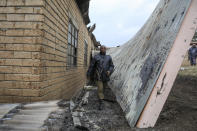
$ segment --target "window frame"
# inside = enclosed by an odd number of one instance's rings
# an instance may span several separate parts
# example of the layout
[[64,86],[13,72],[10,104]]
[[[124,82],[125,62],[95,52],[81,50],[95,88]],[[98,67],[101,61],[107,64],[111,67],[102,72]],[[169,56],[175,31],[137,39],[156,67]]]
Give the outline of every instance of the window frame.
[[77,67],[77,62],[78,58],[77,60],[78,54],[78,41],[79,31],[76,27],[71,20],[69,20],[68,27],[67,43],[67,62],[66,64],[67,68],[72,68]]
[[84,66],[87,67],[88,65],[88,43],[85,39],[84,41]]

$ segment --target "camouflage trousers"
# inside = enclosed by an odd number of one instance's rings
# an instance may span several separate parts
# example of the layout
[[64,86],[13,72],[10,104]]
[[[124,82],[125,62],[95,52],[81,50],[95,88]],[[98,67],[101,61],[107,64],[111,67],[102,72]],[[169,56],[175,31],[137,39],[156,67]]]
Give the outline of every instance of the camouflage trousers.
[[107,82],[97,81],[96,80],[96,84],[98,88],[98,96],[100,100],[103,100],[104,98],[104,90],[107,88],[109,88]]

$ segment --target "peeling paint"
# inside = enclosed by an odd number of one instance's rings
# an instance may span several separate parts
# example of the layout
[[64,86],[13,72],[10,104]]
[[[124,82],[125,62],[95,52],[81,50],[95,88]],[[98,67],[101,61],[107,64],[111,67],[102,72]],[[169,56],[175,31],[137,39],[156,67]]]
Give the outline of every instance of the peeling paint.
[[135,126],[153,88],[159,76],[168,55],[172,47],[177,35],[187,10],[190,4],[191,0],[161,0],[154,12],[147,22],[135,36],[125,44],[117,48],[110,49],[108,53],[112,56],[115,66],[115,70],[111,77],[111,81],[109,82],[115,94],[116,94],[117,100],[125,113],[128,121],[131,127]]

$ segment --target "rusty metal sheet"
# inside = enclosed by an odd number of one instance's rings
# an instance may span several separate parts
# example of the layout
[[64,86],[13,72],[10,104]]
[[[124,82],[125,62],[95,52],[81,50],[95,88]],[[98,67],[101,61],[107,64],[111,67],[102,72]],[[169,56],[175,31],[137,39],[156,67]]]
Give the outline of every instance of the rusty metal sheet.
[[163,68],[167,58],[174,43],[183,21],[190,6],[191,0],[161,0],[151,16],[147,22],[133,38],[122,46],[110,49],[108,53],[112,56],[115,66],[115,70],[111,77],[111,81],[109,82],[115,94],[116,94],[117,100],[125,113],[128,121],[131,127],[135,126],[141,114],[157,80]]

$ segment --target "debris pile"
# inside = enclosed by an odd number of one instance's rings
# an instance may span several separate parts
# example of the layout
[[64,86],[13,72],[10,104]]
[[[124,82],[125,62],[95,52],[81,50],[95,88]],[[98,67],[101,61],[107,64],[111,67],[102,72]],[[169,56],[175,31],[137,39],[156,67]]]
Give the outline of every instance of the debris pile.
[[[64,121],[64,130],[74,130],[72,131],[79,130],[91,130],[89,131],[96,130],[100,130],[98,131],[105,130],[112,130],[120,128],[130,129],[130,128],[124,116],[124,114],[121,108],[116,101],[115,97],[112,92],[110,88],[105,89],[104,93],[106,97],[105,98],[103,107],[102,105],[102,110],[99,110],[99,100],[97,95],[97,91],[96,87],[92,87],[88,86],[90,87],[86,87],[82,90],[76,95],[72,99],[70,102],[70,110],[73,121],[73,127],[69,121],[70,119]],[[68,113],[67,119],[70,115]],[[70,128],[68,125],[71,125]]]

